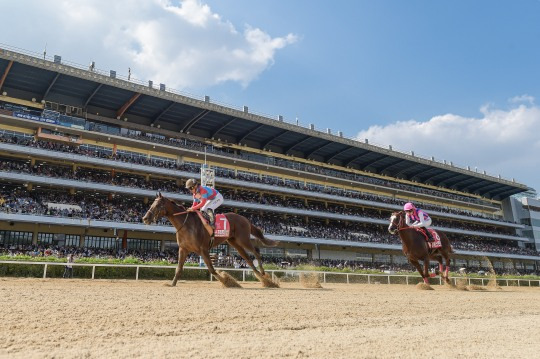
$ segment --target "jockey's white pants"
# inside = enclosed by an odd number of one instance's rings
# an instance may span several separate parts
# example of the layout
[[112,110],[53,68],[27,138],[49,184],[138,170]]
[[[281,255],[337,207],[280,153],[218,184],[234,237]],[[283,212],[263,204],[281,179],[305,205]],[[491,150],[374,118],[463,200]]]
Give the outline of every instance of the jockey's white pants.
[[426,227],[424,228],[428,228],[430,227],[432,223],[432,219],[430,218],[422,222],[418,221],[412,224],[411,227],[419,228]]
[[222,194],[218,193],[214,199],[207,202],[206,203],[200,210],[205,212],[209,209],[212,209],[214,212],[215,214],[215,211],[219,206],[223,204],[224,200]]

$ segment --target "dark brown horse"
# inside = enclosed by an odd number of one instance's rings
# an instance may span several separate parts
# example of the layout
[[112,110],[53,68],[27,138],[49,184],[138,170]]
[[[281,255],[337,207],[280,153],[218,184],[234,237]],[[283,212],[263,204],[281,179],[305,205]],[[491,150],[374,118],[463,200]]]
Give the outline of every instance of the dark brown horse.
[[[414,265],[424,280],[424,283],[429,284],[428,278],[430,277],[428,272],[430,259],[438,261],[439,265],[439,272],[442,278],[448,283],[450,283],[449,276],[450,254],[454,252],[447,237],[444,233],[437,231],[441,240],[442,247],[434,250],[430,249],[423,234],[413,228],[406,225],[405,218],[405,212],[401,211],[392,213],[388,230],[392,234],[398,233],[402,243],[403,252],[408,259],[410,263]],[[419,259],[423,261],[423,270],[419,263]],[[445,261],[445,267],[443,267],[443,258]]]
[[[276,246],[278,242],[265,238],[261,230],[250,223],[249,219],[234,213],[225,214],[230,224],[230,234],[229,238],[217,237],[211,242],[211,237],[197,213],[188,211],[182,206],[164,197],[159,193],[143,218],[144,224],[149,224],[164,216],[171,222],[176,229],[176,239],[179,247],[178,264],[172,285],[175,286],[182,273],[184,263],[189,253],[193,252],[201,256],[212,275],[226,286],[228,281],[216,272],[212,264],[209,252],[211,248],[226,242],[236,249],[240,255],[249,265],[257,278],[267,286],[278,286],[268,279],[263,268],[259,248],[251,238],[252,234],[263,246]],[[254,254],[260,265],[258,271],[248,254],[248,251]]]

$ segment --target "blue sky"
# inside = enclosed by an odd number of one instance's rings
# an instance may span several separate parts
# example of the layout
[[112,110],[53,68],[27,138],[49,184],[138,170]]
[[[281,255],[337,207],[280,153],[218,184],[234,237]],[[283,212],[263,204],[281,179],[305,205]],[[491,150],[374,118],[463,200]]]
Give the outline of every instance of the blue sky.
[[95,61],[98,68],[126,75],[129,66],[135,78],[165,83],[171,87],[238,107],[246,104],[254,112],[284,116],[289,122],[312,123],[320,130],[343,131],[345,135],[396,148],[474,168],[540,189],[540,54],[540,0],[502,1],[471,1],[385,0],[377,1],[239,0],[217,1],[118,0],[28,1],[3,4],[4,11],[13,15],[5,19],[0,42],[40,53],[47,43],[47,54],[61,54],[64,59],[83,64]]

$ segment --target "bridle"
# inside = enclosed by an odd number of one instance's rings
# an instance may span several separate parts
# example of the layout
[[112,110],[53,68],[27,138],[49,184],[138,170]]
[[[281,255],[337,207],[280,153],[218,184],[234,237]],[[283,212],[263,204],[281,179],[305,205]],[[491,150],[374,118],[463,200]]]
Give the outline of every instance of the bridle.
[[[150,208],[149,211],[151,213],[152,217],[152,221],[155,222],[156,222],[156,218],[157,218],[161,210],[162,212],[163,210],[163,203],[160,202],[157,206],[153,207]],[[156,211],[156,210],[158,210],[157,214]]]
[[[408,226],[404,223],[405,214],[401,211],[395,214],[396,217],[399,217],[399,221],[396,227],[396,230],[392,233],[395,234],[396,232],[397,231],[401,231],[403,230],[413,228]],[[394,225],[394,221],[393,222],[392,220],[391,225]]]
[[[153,222],[156,222],[156,217],[160,216],[161,217],[160,213],[162,212],[164,213],[165,212],[164,208],[163,197],[159,202],[159,204],[154,207],[149,209],[149,213],[150,212],[152,216]],[[182,212],[174,213],[173,216],[178,216],[183,214],[187,214],[181,226],[177,229],[176,233],[178,233],[185,225],[187,221],[188,216],[190,212],[188,211],[184,211]]]

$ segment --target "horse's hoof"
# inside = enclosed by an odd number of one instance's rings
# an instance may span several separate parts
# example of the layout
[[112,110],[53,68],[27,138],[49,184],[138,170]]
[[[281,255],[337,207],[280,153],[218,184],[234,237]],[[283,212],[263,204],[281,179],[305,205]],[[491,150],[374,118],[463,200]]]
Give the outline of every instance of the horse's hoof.
[[421,282],[416,285],[417,290],[418,289],[423,290],[434,290],[430,285],[423,282]]

